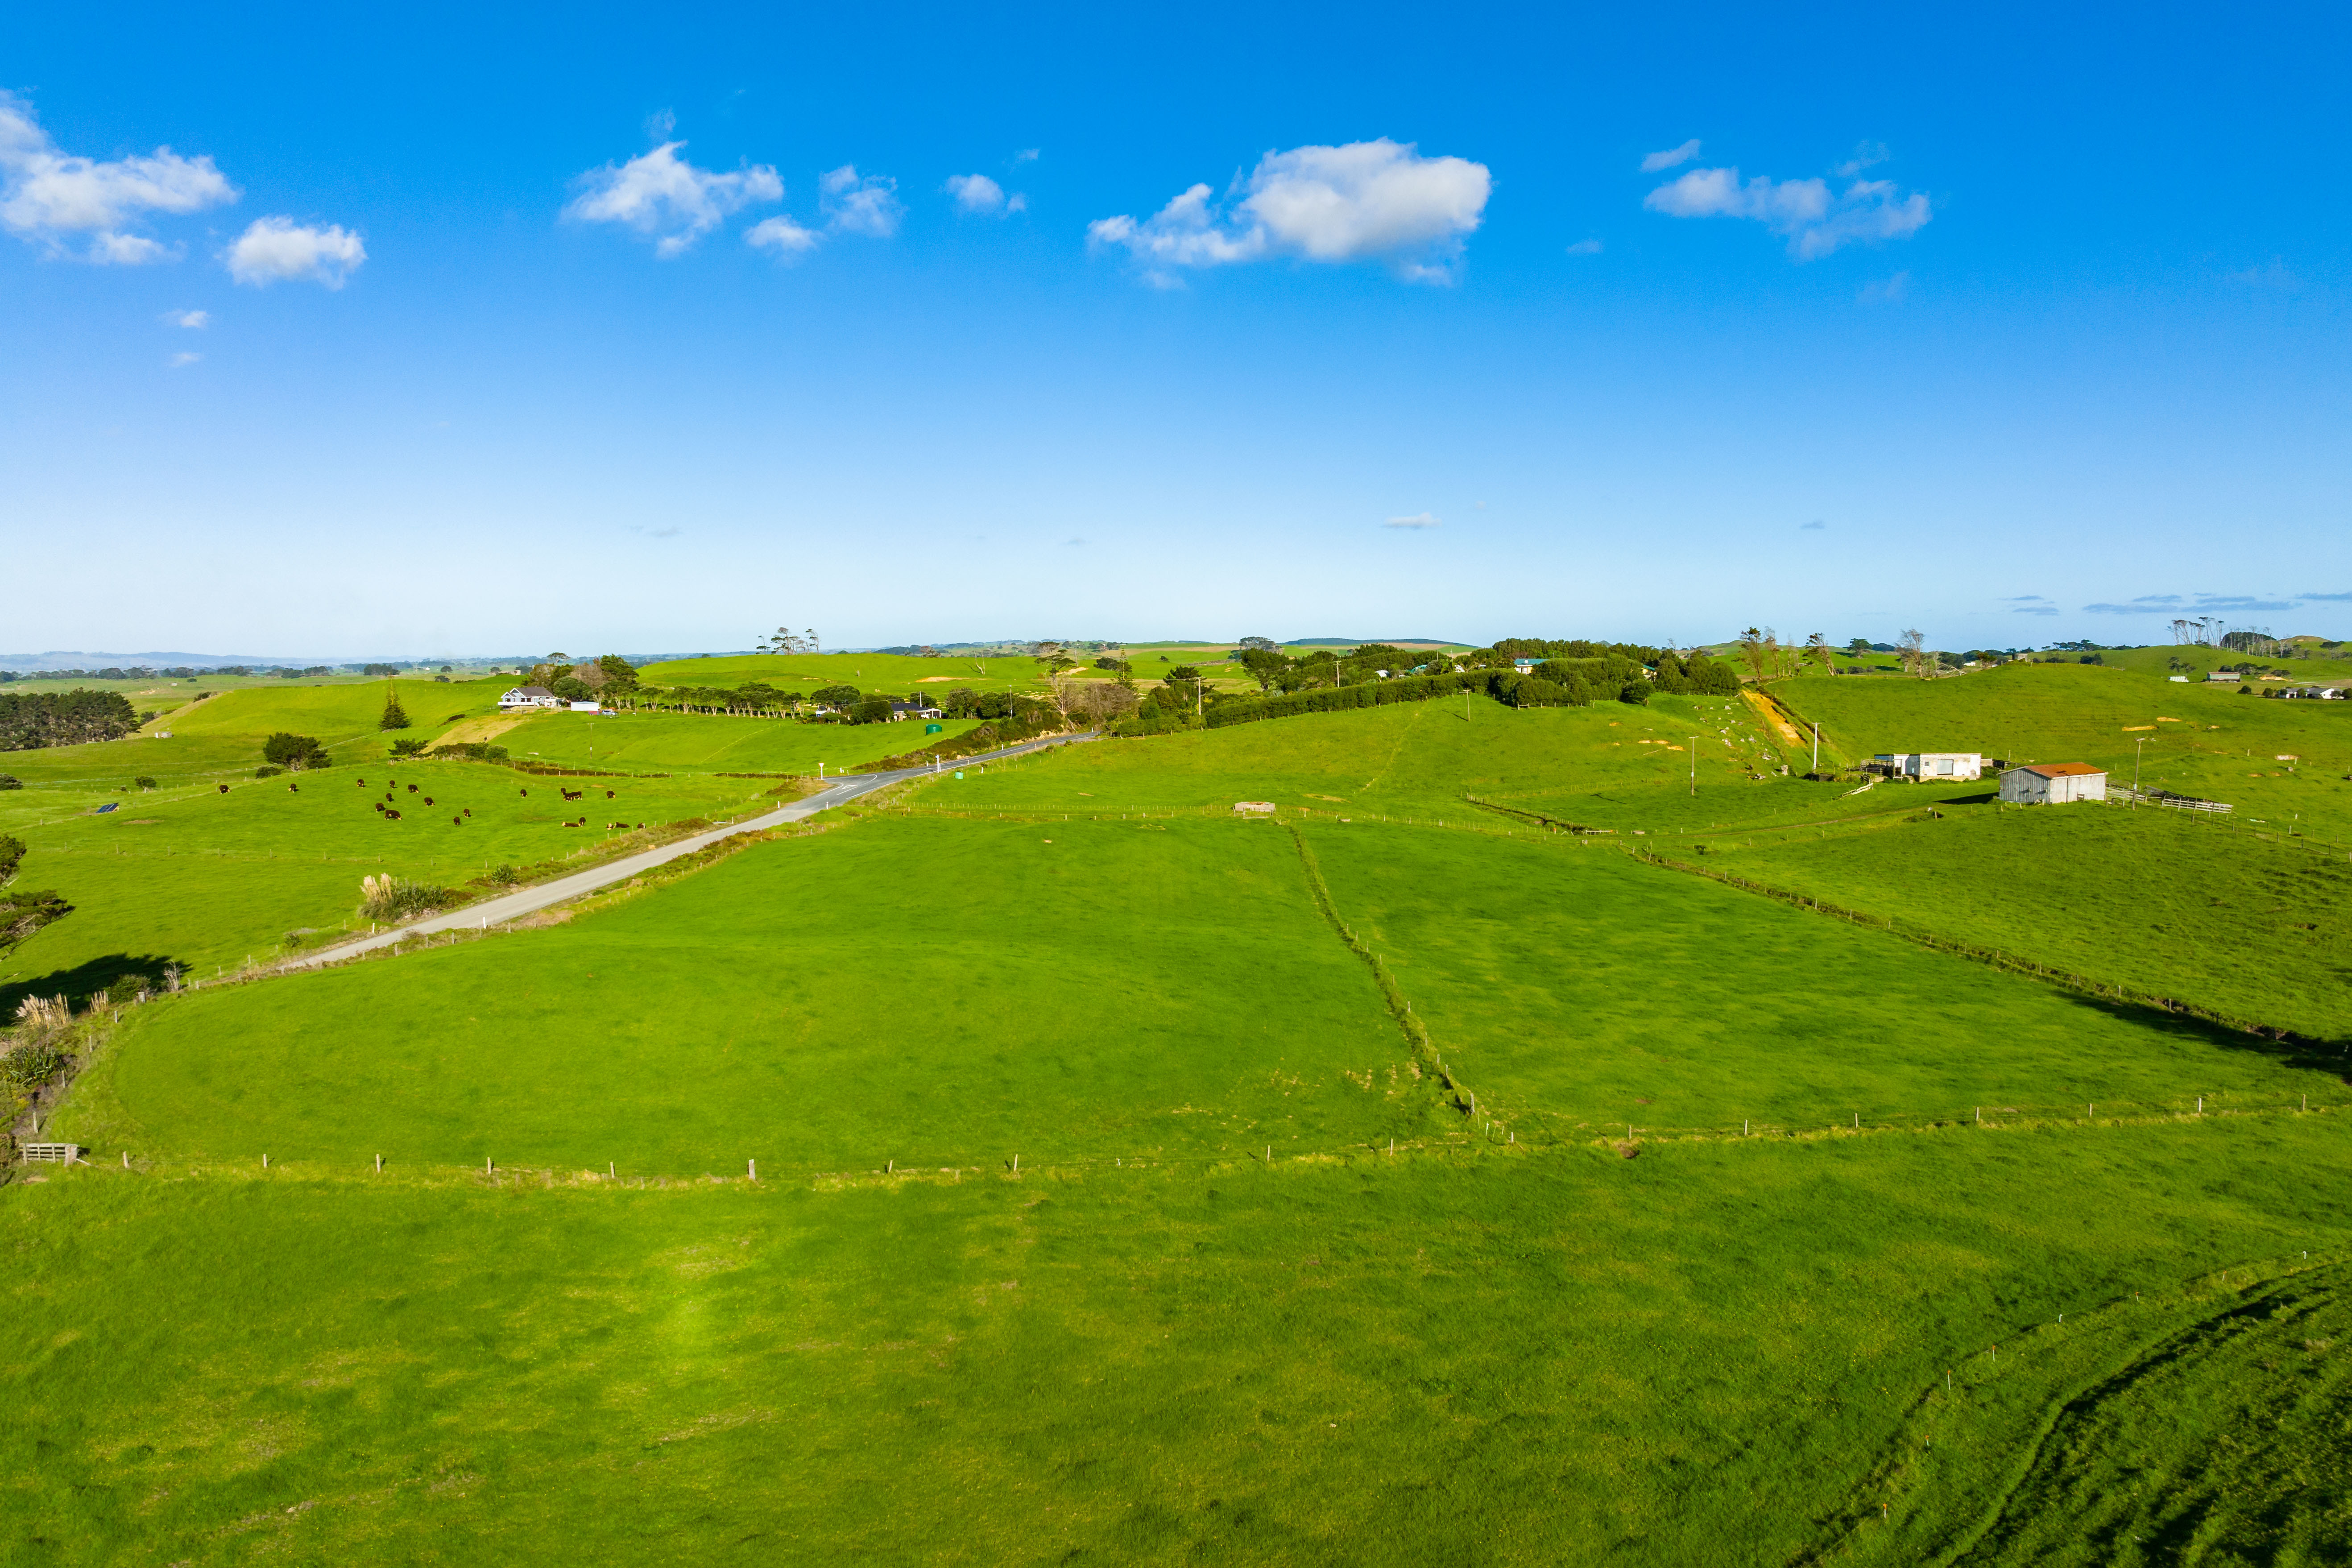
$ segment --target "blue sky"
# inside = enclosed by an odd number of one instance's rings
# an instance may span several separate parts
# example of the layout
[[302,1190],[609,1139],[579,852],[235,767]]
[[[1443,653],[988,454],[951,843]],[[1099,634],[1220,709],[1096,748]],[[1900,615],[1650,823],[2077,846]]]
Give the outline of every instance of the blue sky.
[[0,536],[12,581],[0,648],[252,649],[336,656],[530,648],[741,647],[787,620],[837,646],[1010,636],[1600,636],[1697,642],[1756,623],[1841,639],[1919,626],[1937,647],[2163,640],[2174,614],[2352,635],[2343,13],[2311,9],[1720,10],[1114,8],[577,11],[563,19],[413,5],[357,21],[292,7],[19,15],[0,50]]

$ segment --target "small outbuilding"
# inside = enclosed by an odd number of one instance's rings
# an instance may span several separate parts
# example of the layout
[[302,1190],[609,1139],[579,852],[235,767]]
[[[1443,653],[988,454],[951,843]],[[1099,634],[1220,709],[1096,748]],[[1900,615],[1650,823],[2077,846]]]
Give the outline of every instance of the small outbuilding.
[[568,704],[569,711],[596,713],[602,711],[601,701],[592,700],[573,700]]
[[2008,804],[2044,805],[2105,800],[2107,772],[2086,763],[2069,763],[2044,764],[2027,764],[2008,769],[2000,774],[2000,799]]
[[934,720],[945,717],[942,710],[919,699],[907,700],[892,700],[891,705],[891,720],[896,721],[913,719]]
[[1890,776],[1931,782],[1980,779],[1982,775],[1984,759],[1980,753],[1881,753],[1873,758],[1874,765]]
[[551,689],[542,686],[528,685],[509,689],[499,700],[498,707],[504,711],[536,708],[555,710],[562,703]]

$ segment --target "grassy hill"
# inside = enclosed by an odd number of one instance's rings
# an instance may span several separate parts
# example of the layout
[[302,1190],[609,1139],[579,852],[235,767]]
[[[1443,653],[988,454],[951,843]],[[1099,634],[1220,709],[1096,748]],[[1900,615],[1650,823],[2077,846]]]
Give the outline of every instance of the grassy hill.
[[982,690],[1038,690],[1044,688],[1046,667],[1043,660],[1024,657],[975,656],[925,658],[912,656],[864,653],[810,655],[750,655],[664,661],[641,667],[639,679],[651,686],[733,688],[756,679],[785,689],[849,684],[864,691],[906,692],[965,686]]
[[[925,723],[914,721],[861,725],[823,725],[722,715],[647,712],[600,714],[546,713],[530,718],[493,736],[515,756],[563,765],[815,774],[821,763],[834,773],[923,745]],[[927,737],[931,741],[964,734],[979,726],[979,721],[942,720],[942,735]]]
[[2009,665],[1990,671],[1933,681],[1858,679],[1776,684],[1775,694],[1852,754],[1932,750],[1975,750],[2016,762],[2084,761],[2113,770],[2116,783],[2129,784],[2137,752],[2144,785],[2233,804],[2239,817],[2352,841],[2352,703],[2264,700],[2223,689],[2184,687],[2097,667]]

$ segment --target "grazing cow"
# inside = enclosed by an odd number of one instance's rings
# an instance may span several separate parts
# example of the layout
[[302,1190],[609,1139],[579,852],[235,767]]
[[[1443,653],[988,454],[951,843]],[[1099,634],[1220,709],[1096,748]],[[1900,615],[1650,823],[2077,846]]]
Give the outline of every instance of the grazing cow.
[[565,801],[575,801],[581,798],[582,792],[563,790],[559,786],[560,793]]
[[611,799],[615,798],[615,792],[608,788],[605,792],[605,795],[607,799]]
[[433,797],[428,796],[424,797],[423,804],[428,806],[432,806],[435,803]]
[[452,821],[454,826],[462,826],[462,817],[455,816],[453,816]]
[[642,822],[638,822],[635,826],[638,829],[644,828],[646,825]]
[[402,813],[395,809],[387,809],[384,815],[387,820],[396,821],[402,819]]
[[385,805],[381,802],[372,802],[372,807],[380,814],[384,813],[387,809]]
[[472,814],[470,808],[463,808],[463,815],[469,817]]
[[299,793],[299,784],[290,783],[288,786],[289,793]]
[[527,797],[529,792],[527,786],[520,789],[519,793],[522,795]]
[[222,794],[228,793],[230,787],[224,783],[218,786],[218,792]]
[[409,793],[417,793],[419,788],[417,784],[412,783],[405,786]]

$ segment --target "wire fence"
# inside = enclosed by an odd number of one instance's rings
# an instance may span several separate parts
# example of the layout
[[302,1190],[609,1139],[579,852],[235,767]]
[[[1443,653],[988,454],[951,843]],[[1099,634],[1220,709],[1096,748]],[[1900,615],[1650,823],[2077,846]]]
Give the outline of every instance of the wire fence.
[[2304,1046],[2331,1044],[2340,1052],[2347,1048],[2346,1042],[2322,1042],[2282,1026],[2258,1022],[2195,1004],[2097,979],[1988,945],[1959,941],[1916,922],[1857,910],[1811,895],[1776,887],[1732,873],[1681,861],[1644,847],[1628,845],[1623,850],[1636,860],[1713,880],[1798,908],[1880,930],[1932,951],[1948,952],[2103,1001],[2163,1011],[2234,1032]]

